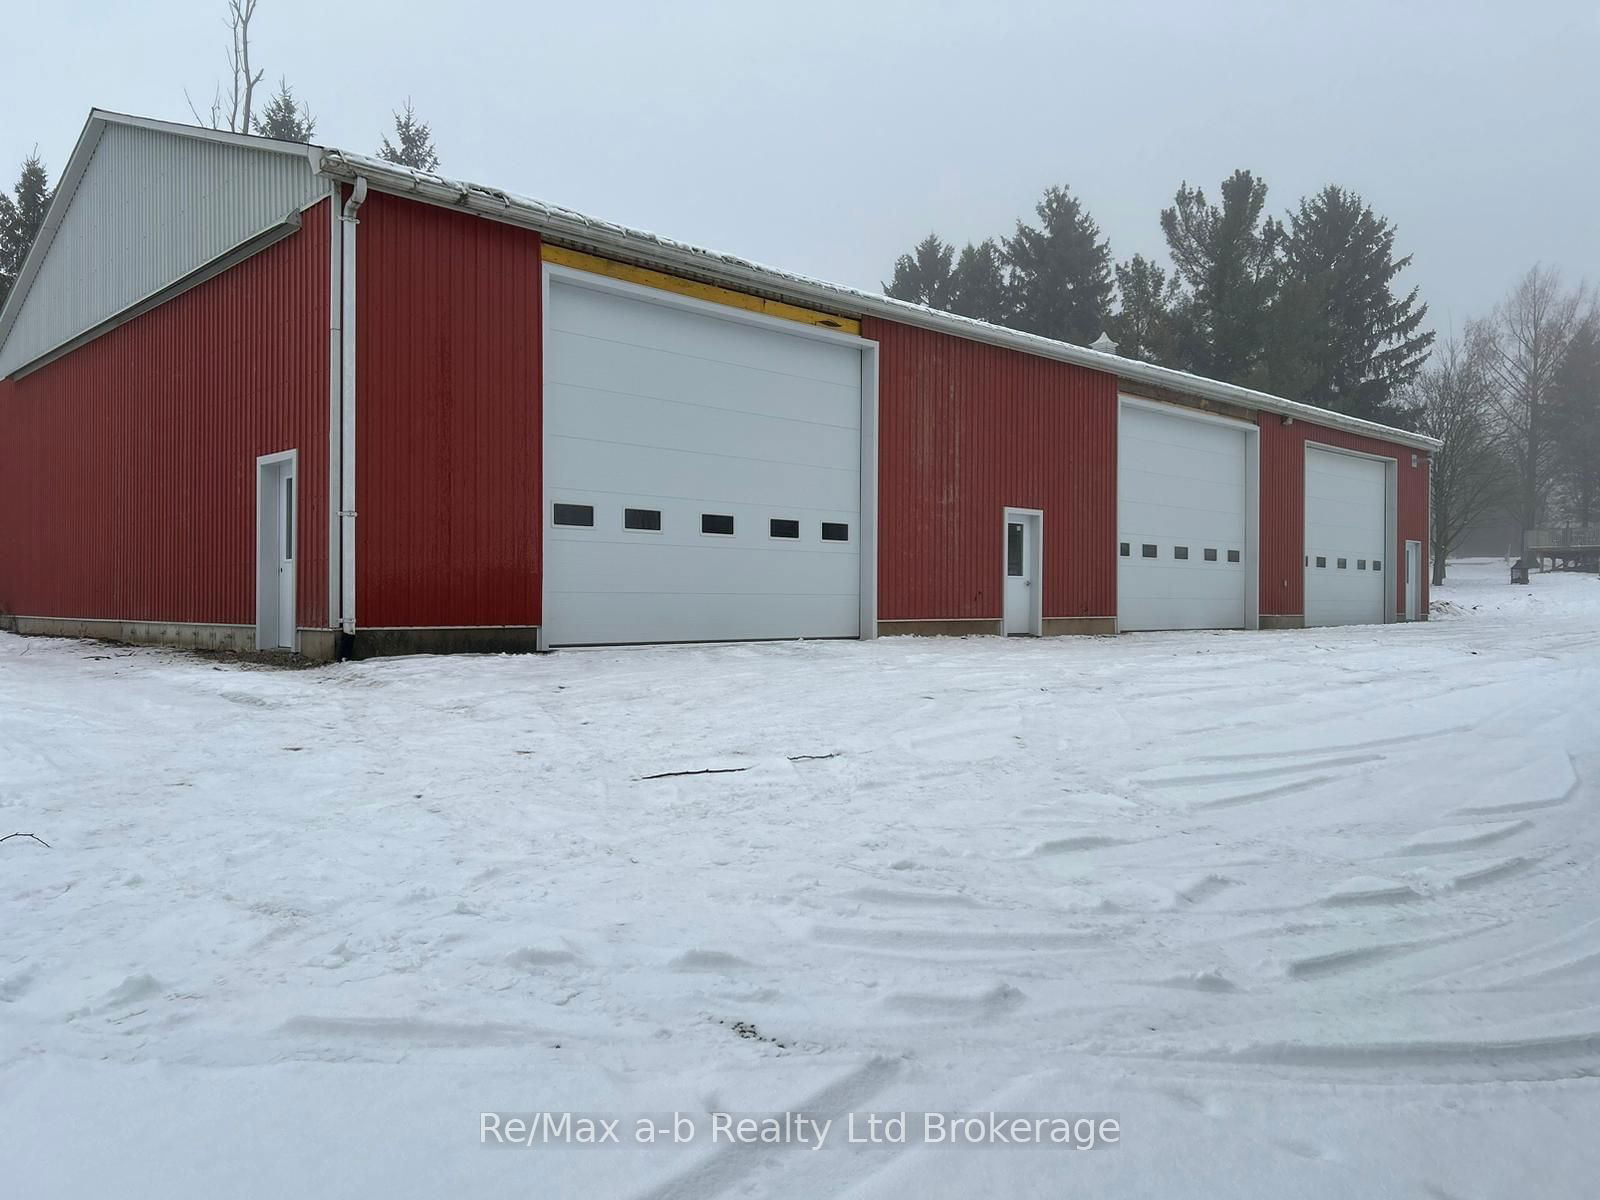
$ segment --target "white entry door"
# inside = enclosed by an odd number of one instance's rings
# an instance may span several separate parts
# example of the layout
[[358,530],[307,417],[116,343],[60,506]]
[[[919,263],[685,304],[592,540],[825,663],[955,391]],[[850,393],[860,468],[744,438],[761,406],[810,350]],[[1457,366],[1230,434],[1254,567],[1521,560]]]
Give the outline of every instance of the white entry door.
[[296,602],[296,570],[297,536],[296,513],[297,505],[295,468],[292,461],[280,475],[278,502],[280,517],[278,544],[278,643],[279,647],[294,648],[297,621]]
[[801,324],[549,268],[544,407],[544,639],[551,646],[860,636],[862,558],[862,349],[859,340]]
[[1042,515],[1034,511],[1009,509],[1005,511],[1004,531],[1005,553],[1004,599],[1004,631],[1006,635],[1037,635],[1041,632],[1042,590],[1040,530]]
[[1253,429],[1243,423],[1199,418],[1175,409],[1167,411],[1125,401],[1120,409],[1118,464],[1118,627],[1124,631],[1247,627],[1249,609],[1252,535],[1251,456]]
[[1393,609],[1392,585],[1387,585],[1389,554],[1386,550],[1388,475],[1385,461],[1308,446],[1305,450],[1305,625],[1310,626],[1381,623]]
[[1421,541],[1407,540],[1406,545],[1406,620],[1415,621],[1420,619],[1420,580],[1422,569]]
[[257,458],[257,575],[256,642],[258,649],[296,649],[297,612],[296,601],[296,564],[298,548],[297,452],[290,451]]

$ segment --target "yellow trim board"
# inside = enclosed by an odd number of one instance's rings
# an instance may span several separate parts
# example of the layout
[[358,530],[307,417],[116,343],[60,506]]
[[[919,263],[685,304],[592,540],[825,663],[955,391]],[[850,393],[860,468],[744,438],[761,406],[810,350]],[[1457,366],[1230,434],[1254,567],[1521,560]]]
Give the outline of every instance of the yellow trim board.
[[541,257],[547,262],[684,296],[860,336],[860,320],[823,312],[695,281],[565,248],[544,244]]

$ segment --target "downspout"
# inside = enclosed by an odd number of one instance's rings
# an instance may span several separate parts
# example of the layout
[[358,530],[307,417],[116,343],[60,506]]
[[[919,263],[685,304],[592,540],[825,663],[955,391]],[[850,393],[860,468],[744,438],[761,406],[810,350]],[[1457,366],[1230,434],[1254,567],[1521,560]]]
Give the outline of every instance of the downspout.
[[341,317],[340,512],[340,629],[346,637],[354,633],[356,626],[356,351],[357,346],[356,283],[358,213],[368,194],[368,180],[358,175],[341,213]]

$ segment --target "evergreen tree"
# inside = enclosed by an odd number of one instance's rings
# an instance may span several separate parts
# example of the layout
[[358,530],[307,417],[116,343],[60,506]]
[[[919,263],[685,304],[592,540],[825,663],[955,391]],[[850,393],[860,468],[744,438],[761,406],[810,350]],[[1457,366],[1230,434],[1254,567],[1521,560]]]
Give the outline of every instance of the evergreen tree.
[[296,102],[286,79],[280,78],[280,88],[269,100],[262,113],[253,119],[253,132],[259,136],[300,143],[309,143],[315,131],[315,119],[306,104]]
[[1368,419],[1393,422],[1403,416],[1394,407],[1397,395],[1420,372],[1435,336],[1420,327],[1428,309],[1418,301],[1416,288],[1397,298],[1391,284],[1412,258],[1394,256],[1395,228],[1352,192],[1330,185],[1291,211],[1283,247],[1282,281],[1273,320],[1269,322],[1268,343],[1289,339],[1289,345],[1268,346],[1267,386],[1281,395]]
[[4,302],[16,280],[26,256],[41,228],[53,194],[43,162],[36,151],[24,161],[11,197],[0,192],[0,305]]
[[1018,220],[1015,236],[1004,240],[1004,256],[1009,267],[1008,302],[1014,328],[1086,346],[1108,326],[1113,279],[1110,251],[1096,223],[1066,188],[1050,187],[1036,207],[1038,228]]
[[1003,257],[994,240],[986,239],[976,245],[970,243],[962,249],[950,278],[950,310],[958,314],[995,324],[1008,324],[1007,289]]
[[1262,346],[1255,367],[1241,382],[1292,399],[1308,401],[1328,358],[1327,300],[1324,279],[1286,278],[1280,281],[1261,327]]
[[1600,313],[1593,314],[1569,343],[1555,379],[1552,402],[1552,425],[1556,433],[1554,466],[1565,520],[1588,529],[1600,524]]
[[1172,207],[1161,212],[1161,226],[1179,277],[1188,288],[1177,324],[1179,365],[1225,382],[1245,382],[1253,376],[1262,358],[1268,312],[1277,287],[1277,252],[1283,229],[1272,218],[1263,218],[1267,184],[1241,169],[1222,182],[1220,206],[1209,203],[1202,189],[1180,185]]
[[1179,299],[1179,285],[1176,276],[1169,277],[1167,271],[1136,253],[1130,260],[1116,266],[1117,286],[1120,300],[1119,309],[1110,319],[1107,332],[1118,345],[1118,353],[1122,356],[1163,365],[1172,365],[1176,358],[1175,322],[1174,309]]
[[439,164],[439,158],[432,141],[430,125],[418,119],[408,97],[403,112],[394,112],[396,141],[385,136],[377,157],[403,166],[423,171],[435,171]]
[[893,279],[883,285],[884,293],[891,297],[941,310],[949,310],[951,296],[953,245],[945,243],[935,234],[931,233],[908,254],[902,255],[895,261]]

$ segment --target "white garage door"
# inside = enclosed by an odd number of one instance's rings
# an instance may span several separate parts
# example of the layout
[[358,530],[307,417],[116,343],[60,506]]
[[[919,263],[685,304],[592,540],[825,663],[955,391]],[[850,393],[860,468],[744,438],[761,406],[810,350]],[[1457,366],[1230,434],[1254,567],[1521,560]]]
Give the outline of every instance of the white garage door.
[[860,630],[861,360],[856,346],[807,336],[781,322],[753,324],[704,306],[685,308],[640,289],[600,290],[552,274],[546,327],[544,629],[548,645],[564,645],[858,636]]
[[1247,572],[1255,568],[1247,559],[1248,435],[1244,430],[1124,403],[1120,416],[1118,482],[1119,509],[1118,610],[1121,630],[1244,628],[1247,609]]
[[1305,623],[1309,626],[1375,623],[1385,621],[1389,554],[1386,545],[1387,474],[1384,462],[1307,446],[1305,453]]

